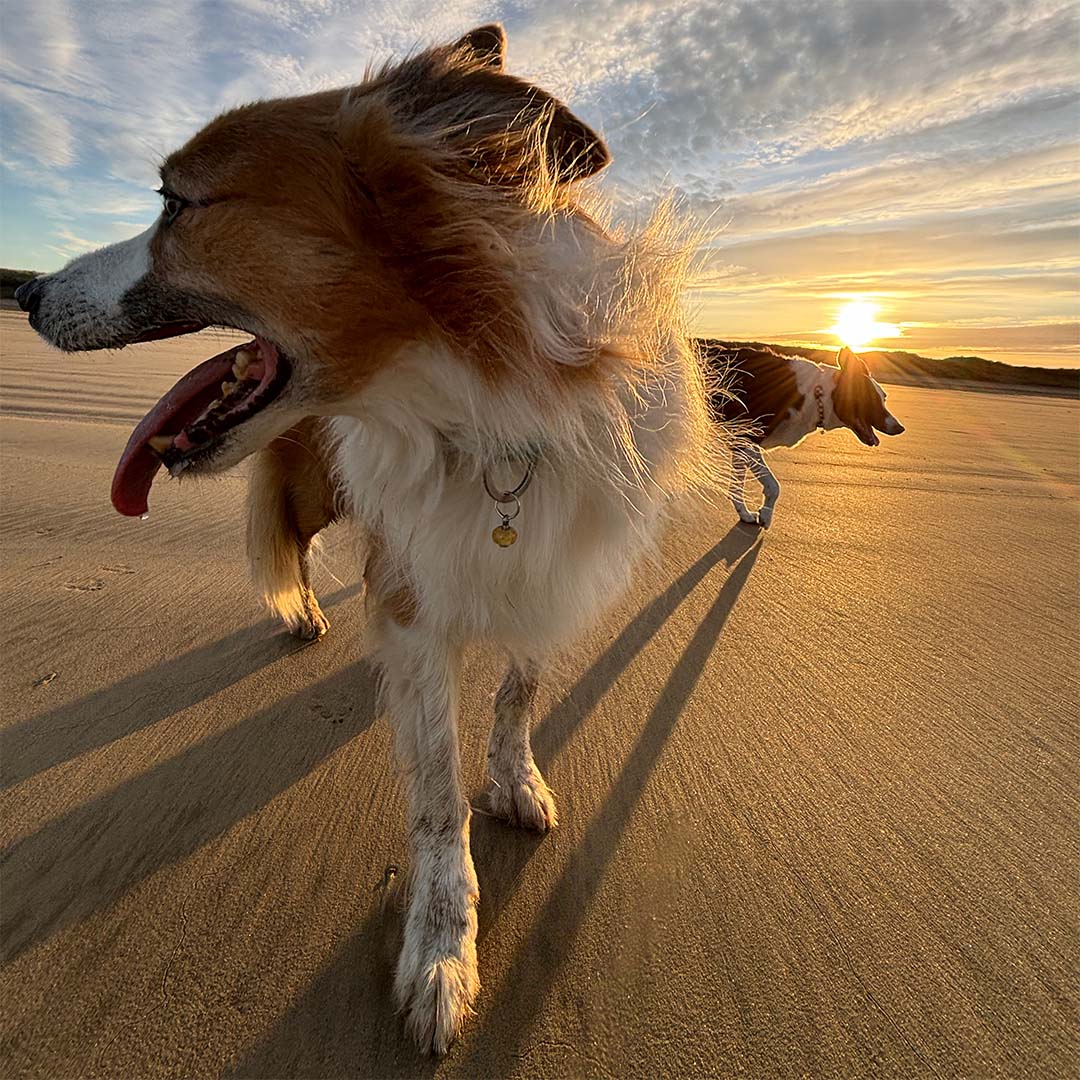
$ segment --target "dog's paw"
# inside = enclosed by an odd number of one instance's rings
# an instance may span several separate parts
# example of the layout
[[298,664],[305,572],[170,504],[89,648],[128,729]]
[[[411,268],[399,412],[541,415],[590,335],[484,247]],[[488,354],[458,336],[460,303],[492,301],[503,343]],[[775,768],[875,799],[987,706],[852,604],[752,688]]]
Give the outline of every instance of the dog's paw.
[[557,814],[554,796],[536,767],[532,766],[530,771],[507,776],[493,777],[487,796],[488,806],[492,814],[514,826],[545,832],[557,825]]
[[768,529],[773,519],[773,508],[769,507],[763,507],[757,512],[756,519],[758,524],[763,528]]
[[303,641],[314,641],[319,639],[327,633],[330,624],[321,610],[317,609],[313,612],[300,619],[292,629],[294,636]]
[[294,636],[303,641],[316,641],[326,634],[329,629],[330,624],[312,593],[305,600],[302,612],[291,622],[289,627]]
[[744,506],[737,508],[739,516],[742,522],[749,524],[759,524],[758,515],[756,512],[749,510],[747,507]]
[[403,953],[395,982],[395,995],[409,1032],[424,1054],[444,1055],[473,1011],[472,1005],[480,989],[474,942],[469,942],[462,951],[462,956],[446,956],[413,964],[408,963]]

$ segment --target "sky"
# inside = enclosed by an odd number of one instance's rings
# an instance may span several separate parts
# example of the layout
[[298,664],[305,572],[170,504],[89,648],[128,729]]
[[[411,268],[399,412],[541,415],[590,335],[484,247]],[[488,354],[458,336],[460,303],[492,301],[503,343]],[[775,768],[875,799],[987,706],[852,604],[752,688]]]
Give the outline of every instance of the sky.
[[0,32],[0,265],[51,271],[82,251],[140,232],[158,211],[156,163],[220,110],[261,97],[294,94],[357,82],[368,65],[500,20],[509,34],[508,67],[558,94],[607,139],[615,161],[601,181],[623,213],[634,216],[671,190],[717,230],[692,299],[695,330],[714,337],[832,346],[837,311],[852,299],[869,299],[898,334],[873,343],[938,356],[975,354],[1016,363],[1080,367],[1080,5],[1073,0],[749,0],[678,2],[603,0],[490,3],[477,0],[167,0],[3,0]]

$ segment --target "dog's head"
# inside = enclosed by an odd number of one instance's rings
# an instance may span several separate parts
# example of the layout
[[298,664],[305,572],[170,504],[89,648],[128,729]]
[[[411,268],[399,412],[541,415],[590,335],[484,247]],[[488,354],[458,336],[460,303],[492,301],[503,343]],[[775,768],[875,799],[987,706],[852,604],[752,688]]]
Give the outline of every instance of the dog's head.
[[835,377],[832,398],[833,409],[838,419],[855,433],[862,442],[869,446],[879,445],[878,431],[890,436],[902,434],[905,429],[887,409],[885,405],[887,395],[880,385],[872,378],[864,361],[845,346],[839,353],[839,370]]
[[51,343],[67,351],[114,348],[220,325],[250,332],[254,340],[202,363],[181,380],[138,425],[117,470],[112,501],[123,514],[144,513],[151,482],[162,463],[173,472],[209,472],[231,467],[306,415],[335,413],[405,344],[435,338],[491,375],[503,358],[537,348],[528,332],[530,300],[516,283],[514,229],[560,207],[569,183],[604,169],[609,155],[600,138],[549,94],[504,72],[505,37],[500,26],[483,26],[449,45],[432,48],[344,90],[252,104],[218,116],[161,167],[162,214],[140,236],[78,258],[57,273],[33,279],[16,293],[34,328]]

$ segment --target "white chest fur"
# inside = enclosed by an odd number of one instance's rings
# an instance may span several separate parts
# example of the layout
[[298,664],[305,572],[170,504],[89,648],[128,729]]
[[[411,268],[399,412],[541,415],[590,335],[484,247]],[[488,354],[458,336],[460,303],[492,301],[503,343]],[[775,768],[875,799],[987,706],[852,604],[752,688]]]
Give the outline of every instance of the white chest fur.
[[[483,404],[484,427],[469,418],[485,388],[453,357],[416,354],[377,378],[365,391],[355,415],[334,419],[337,471],[360,523],[375,533],[416,596],[422,617],[432,628],[456,638],[494,639],[519,655],[543,656],[573,638],[624,590],[636,560],[654,542],[668,505],[668,492],[621,460],[609,433],[591,429],[589,417],[566,418],[564,427],[512,394]],[[681,451],[680,399],[686,398],[686,387],[668,385],[664,391],[654,387],[655,405],[636,417],[635,445],[651,475],[663,475]],[[527,468],[522,457],[507,459],[506,447],[538,447],[534,478],[521,499],[517,542],[505,549],[493,543],[491,532],[501,519],[483,484],[485,463],[493,488],[513,489]]]

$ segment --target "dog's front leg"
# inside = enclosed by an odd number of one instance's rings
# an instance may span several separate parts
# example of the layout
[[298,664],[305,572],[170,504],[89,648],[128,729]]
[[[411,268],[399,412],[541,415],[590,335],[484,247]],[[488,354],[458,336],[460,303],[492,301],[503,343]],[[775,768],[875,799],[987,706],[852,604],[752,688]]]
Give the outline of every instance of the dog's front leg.
[[730,491],[730,497],[741,520],[746,523],[757,524],[758,520],[756,513],[748,509],[744,500],[745,477],[748,461],[745,450],[739,448],[734,451],[732,457],[732,477]]
[[410,1031],[424,1051],[444,1054],[470,1012],[479,987],[476,952],[478,886],[469,848],[469,806],[462,792],[457,725],[462,647],[422,630],[391,622],[384,628],[382,653],[389,710],[407,789],[413,865],[403,943],[395,978],[396,997]]
[[489,741],[487,759],[491,783],[489,802],[493,814],[512,824],[545,832],[558,823],[554,797],[533,760],[529,732],[529,721],[531,706],[537,687],[537,666],[531,662],[520,665],[512,660],[495,700],[495,720]]
[[775,507],[780,493],[780,485],[765,460],[760,447],[754,446],[748,455],[750,467],[755,476],[761,484],[764,492],[764,502],[757,515],[758,522],[764,528],[768,528],[772,521]]

